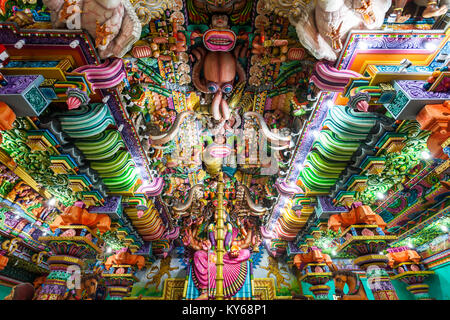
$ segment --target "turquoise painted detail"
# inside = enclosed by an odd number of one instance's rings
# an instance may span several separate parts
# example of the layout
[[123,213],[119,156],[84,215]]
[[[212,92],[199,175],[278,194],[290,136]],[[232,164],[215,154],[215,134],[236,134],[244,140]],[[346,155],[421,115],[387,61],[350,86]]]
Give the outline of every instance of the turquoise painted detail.
[[[367,296],[369,300],[374,300],[374,298],[370,288],[367,283],[367,279],[365,278],[360,277],[361,282],[363,285]],[[326,283],[326,285],[330,287],[329,293],[328,294],[328,298],[329,300],[333,300],[333,296],[335,292],[334,282],[335,281],[331,280]],[[310,284],[303,282],[302,283],[303,295],[313,296],[314,298],[314,294],[309,290]],[[348,287],[349,286],[345,285],[344,290],[344,294],[348,294]]]
[[39,115],[40,115],[45,108],[47,107],[50,102],[46,100],[38,88],[34,87],[33,87],[24,95],[26,99],[33,108],[38,116]]
[[425,280],[425,283],[430,286],[429,292],[429,296],[438,300],[450,300],[450,262],[434,268],[429,269],[436,273]]
[[1,285],[0,286],[0,300],[3,300],[6,296],[10,294],[12,288],[10,287],[5,286]]

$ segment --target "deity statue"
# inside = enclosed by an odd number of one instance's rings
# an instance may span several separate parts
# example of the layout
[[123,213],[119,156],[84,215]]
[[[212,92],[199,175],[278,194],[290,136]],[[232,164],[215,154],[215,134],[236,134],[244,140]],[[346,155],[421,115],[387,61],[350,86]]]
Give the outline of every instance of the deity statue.
[[[226,252],[223,257],[224,289],[224,297],[230,297],[236,294],[241,288],[245,282],[248,270],[248,266],[247,262],[251,254],[248,248],[253,245],[257,239],[254,235],[254,225],[252,221],[248,219],[242,222],[238,219],[237,224],[238,228],[234,228],[229,221],[226,225],[226,230],[224,246]],[[200,290],[200,296],[196,299],[201,300],[205,300],[212,296],[215,296],[216,288],[216,245],[217,231],[214,223],[209,224],[207,231],[208,239],[199,239],[199,232],[205,218],[201,217],[186,229],[186,233],[183,239],[184,244],[192,248],[195,252],[193,256],[193,281]]]

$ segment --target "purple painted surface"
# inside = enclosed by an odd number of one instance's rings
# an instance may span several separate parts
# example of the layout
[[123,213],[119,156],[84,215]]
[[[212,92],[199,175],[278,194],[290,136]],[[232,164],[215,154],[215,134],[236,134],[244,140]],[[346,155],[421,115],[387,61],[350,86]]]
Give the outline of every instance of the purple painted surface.
[[5,78],[8,83],[9,84],[3,87],[0,87],[0,95],[7,95],[20,94],[32,84],[39,76],[40,75],[17,75],[19,76],[13,75],[15,76],[5,76]]
[[19,222],[21,219],[21,217],[14,214],[10,212],[6,212],[5,215],[4,223],[10,227],[10,228],[14,228]]
[[371,34],[367,34],[363,36],[357,35],[353,36],[354,40],[348,47],[345,53],[345,56],[338,65],[343,69],[347,69],[354,56],[355,52],[358,48],[359,42],[362,41],[367,45],[369,50],[415,50],[426,49],[426,45],[430,43],[437,46],[441,43],[443,36],[428,38],[426,34],[419,34],[420,32],[417,32],[418,34],[412,35],[400,35],[396,37],[393,37],[389,34],[381,34],[377,33]]
[[151,247],[151,242],[145,242],[139,249],[135,254],[138,255],[149,255]]
[[416,80],[399,80],[395,82],[410,98],[415,100],[422,99],[450,99],[450,92],[438,92],[426,91],[422,86],[427,82]]
[[89,213],[95,213],[112,214],[116,214],[121,204],[121,197],[119,196],[111,196],[107,197],[103,206],[90,207],[88,210]]
[[296,246],[294,242],[288,242],[288,246],[290,254],[290,255],[294,255],[302,253],[305,253]]
[[328,213],[337,213],[348,212],[348,209],[345,207],[337,207],[333,205],[332,198],[328,196],[319,196],[318,199],[319,202],[323,212]]
[[[25,44],[24,47],[31,44],[36,45],[60,45],[69,47],[70,43],[75,40],[78,40],[79,44],[74,50],[81,50],[82,53],[88,64],[96,64],[100,61],[95,55],[95,51],[90,48],[89,44],[85,42],[89,38],[85,32],[80,30],[74,31],[69,30],[59,31],[54,30],[52,31],[44,31],[34,32],[28,29],[24,30],[17,29],[15,25],[10,23],[0,23],[0,43],[6,45],[14,44],[21,39],[25,40]],[[39,33],[39,37],[35,35]]]

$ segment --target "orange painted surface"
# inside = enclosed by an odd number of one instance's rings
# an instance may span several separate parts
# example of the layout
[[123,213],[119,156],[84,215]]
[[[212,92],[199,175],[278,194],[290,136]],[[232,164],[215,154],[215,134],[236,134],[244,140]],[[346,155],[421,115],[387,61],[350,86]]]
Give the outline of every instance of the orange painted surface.
[[0,102],[0,130],[10,130],[13,128],[13,124],[16,119],[16,116],[13,110],[5,103],[1,101]]
[[421,126],[421,130],[428,130],[432,132],[427,141],[427,146],[432,156],[442,159],[448,159],[448,156],[443,152],[442,145],[450,136],[450,101],[445,101],[443,104],[427,105],[417,114],[416,119]]

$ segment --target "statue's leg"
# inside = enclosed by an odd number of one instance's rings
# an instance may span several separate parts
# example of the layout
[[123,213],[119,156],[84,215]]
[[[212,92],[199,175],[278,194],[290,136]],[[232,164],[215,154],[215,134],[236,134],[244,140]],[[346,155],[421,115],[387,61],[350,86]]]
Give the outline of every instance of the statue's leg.
[[438,17],[446,13],[448,9],[447,5],[445,5],[445,4],[440,7],[438,6],[438,2],[437,0],[427,1],[427,5],[422,15],[424,19],[425,18]]
[[396,14],[396,22],[400,23],[404,23],[405,22],[409,19],[411,15],[410,14],[404,15],[402,15],[405,6],[408,1],[409,0],[396,0],[395,3],[394,14]]

